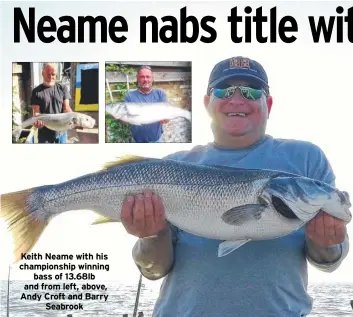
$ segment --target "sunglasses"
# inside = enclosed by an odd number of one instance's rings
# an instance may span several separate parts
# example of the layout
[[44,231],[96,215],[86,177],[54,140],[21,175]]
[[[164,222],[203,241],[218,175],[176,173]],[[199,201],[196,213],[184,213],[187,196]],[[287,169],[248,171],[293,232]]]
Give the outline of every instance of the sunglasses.
[[261,89],[256,89],[251,87],[245,86],[231,86],[223,89],[217,88],[212,88],[210,91],[214,96],[220,99],[228,99],[232,97],[235,93],[237,88],[240,90],[242,97],[248,100],[258,100],[265,92]]

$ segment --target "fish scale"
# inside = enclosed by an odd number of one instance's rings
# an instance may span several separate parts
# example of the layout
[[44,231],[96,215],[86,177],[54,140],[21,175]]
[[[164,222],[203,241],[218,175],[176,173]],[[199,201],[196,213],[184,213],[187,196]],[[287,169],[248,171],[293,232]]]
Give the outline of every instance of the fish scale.
[[[218,166],[208,166],[162,159],[135,158],[129,160],[125,159],[109,165],[101,171],[85,175],[59,184],[42,186],[22,192],[5,194],[2,198],[3,207],[0,214],[6,219],[29,218],[35,223],[28,227],[22,228],[18,225],[15,232],[22,230],[17,242],[20,248],[26,243],[22,240],[28,235],[31,241],[37,241],[32,226],[41,226],[36,221],[46,222],[52,217],[71,210],[92,210],[103,216],[104,222],[110,221],[119,222],[122,205],[128,195],[134,195],[149,190],[160,196],[165,208],[166,218],[170,223],[187,232],[203,237],[225,241],[219,245],[219,255],[223,256],[251,240],[273,239],[289,234],[298,229],[311,219],[322,209],[347,223],[351,220],[349,196],[327,184],[293,174],[270,170],[243,169]],[[23,211],[19,209],[21,205],[13,205],[21,201],[24,205]],[[277,199],[276,205],[273,204],[273,199]]]
[[[229,237],[235,232],[247,231],[247,225],[240,229],[225,223],[220,220],[223,213],[232,208],[243,205],[258,203],[257,198],[259,193],[267,181],[268,176],[278,174],[273,172],[248,173],[234,174],[234,169],[219,167],[210,167],[192,168],[188,165],[171,162],[152,161],[140,162],[140,167],[138,170],[134,164],[114,168],[105,172],[97,173],[79,178],[72,185],[72,181],[47,189],[43,188],[44,201],[47,200],[49,205],[44,207],[56,214],[72,209],[89,209],[93,204],[97,210],[108,214],[116,220],[120,220],[118,212],[121,208],[124,199],[129,194],[138,194],[149,188],[161,196],[165,206],[168,220],[173,223],[190,232],[200,223],[204,226],[209,227],[217,221],[217,230],[212,232],[211,238]],[[265,233],[260,221],[257,229],[259,233]],[[197,229],[196,234],[206,234],[205,230]],[[196,218],[195,214],[202,214],[204,219]],[[218,220],[213,219],[216,212]],[[190,209],[197,212],[189,213]],[[189,219],[186,225],[184,219]],[[193,215],[191,218],[188,213]]]

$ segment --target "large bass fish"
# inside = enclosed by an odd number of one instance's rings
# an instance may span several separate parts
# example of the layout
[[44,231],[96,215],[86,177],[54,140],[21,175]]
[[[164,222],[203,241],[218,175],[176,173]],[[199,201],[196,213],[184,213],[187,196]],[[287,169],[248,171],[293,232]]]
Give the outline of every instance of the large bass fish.
[[66,131],[71,129],[82,128],[93,128],[96,122],[95,119],[88,115],[82,113],[74,112],[66,112],[68,113],[46,114],[40,114],[37,116],[32,117],[26,120],[13,130],[13,135],[18,139],[21,133],[22,129],[33,125],[37,120],[43,121],[45,126],[49,129],[55,131]]
[[191,122],[191,112],[189,111],[173,105],[169,103],[160,102],[154,103],[138,103],[124,102],[122,103],[114,103],[106,105],[106,112],[115,118],[128,123],[135,125],[149,124],[157,122],[163,120],[172,120],[176,118],[184,118]]
[[118,161],[106,164],[102,170],[54,185],[47,185],[16,192],[3,194],[1,200],[1,217],[7,221],[14,237],[16,262],[21,258],[21,254],[30,251],[52,217],[71,210],[87,209],[97,212],[102,218],[96,222],[120,221],[120,212],[123,202],[127,196],[150,190],[160,196],[164,205],[167,220],[178,228],[198,236],[221,240],[218,251],[218,256],[223,256],[252,240],[272,239],[288,235],[301,227],[315,216],[321,210],[348,223],[352,217],[349,209],[351,205],[348,194],[319,181],[292,174],[270,170],[242,169],[229,167],[200,165],[170,160],[135,157],[124,157]]

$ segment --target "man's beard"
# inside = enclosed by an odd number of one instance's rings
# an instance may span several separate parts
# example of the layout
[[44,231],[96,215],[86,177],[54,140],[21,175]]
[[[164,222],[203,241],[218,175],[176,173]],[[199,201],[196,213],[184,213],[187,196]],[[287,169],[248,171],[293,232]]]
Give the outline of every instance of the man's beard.
[[50,82],[44,81],[44,85],[50,87],[51,87],[55,85],[55,81],[48,81]]

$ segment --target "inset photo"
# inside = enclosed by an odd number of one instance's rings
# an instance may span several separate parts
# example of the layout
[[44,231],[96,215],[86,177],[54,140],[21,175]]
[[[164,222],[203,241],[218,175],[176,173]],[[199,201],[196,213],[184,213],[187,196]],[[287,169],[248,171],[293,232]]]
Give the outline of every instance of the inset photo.
[[99,143],[99,137],[99,63],[85,62],[13,62],[12,70],[12,143],[25,143],[30,144],[43,143],[70,144],[79,143]]
[[113,61],[105,63],[105,112],[106,134],[105,139],[106,143],[192,143],[192,67],[191,62],[179,61],[156,61],[152,62],[140,61]]

